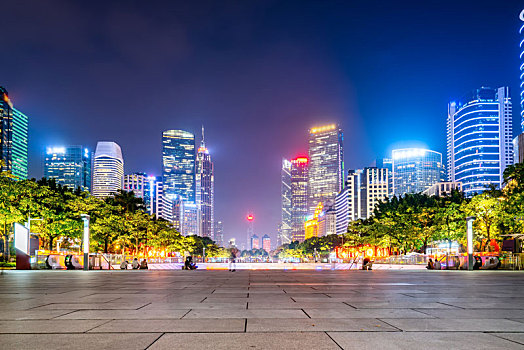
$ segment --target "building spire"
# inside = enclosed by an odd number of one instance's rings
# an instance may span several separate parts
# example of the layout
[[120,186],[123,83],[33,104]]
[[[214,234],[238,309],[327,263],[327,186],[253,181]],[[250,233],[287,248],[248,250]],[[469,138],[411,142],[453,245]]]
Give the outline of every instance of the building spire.
[[202,123],[202,136],[201,147],[204,147],[205,149],[205,144],[204,131],[204,127]]

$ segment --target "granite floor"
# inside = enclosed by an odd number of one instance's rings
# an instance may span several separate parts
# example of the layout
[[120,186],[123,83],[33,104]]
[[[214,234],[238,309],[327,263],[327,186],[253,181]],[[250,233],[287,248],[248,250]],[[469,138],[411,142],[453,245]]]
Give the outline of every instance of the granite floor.
[[344,349],[524,349],[524,272],[482,271],[249,271],[136,271],[122,271],[2,271],[0,277],[0,347],[4,349],[148,349]]

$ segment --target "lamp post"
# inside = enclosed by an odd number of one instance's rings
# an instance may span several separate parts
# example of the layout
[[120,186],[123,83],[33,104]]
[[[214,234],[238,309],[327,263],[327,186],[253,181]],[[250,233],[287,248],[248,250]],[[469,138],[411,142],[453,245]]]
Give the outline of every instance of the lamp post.
[[89,233],[90,235],[89,228],[90,220],[90,216],[86,214],[81,214],[81,217],[83,221],[84,227],[83,238],[83,242],[84,264],[84,271],[88,271],[89,269],[89,248],[90,240]]
[[468,260],[468,270],[473,270],[473,223],[476,218],[477,217],[471,216],[466,218],[467,224],[467,240]]

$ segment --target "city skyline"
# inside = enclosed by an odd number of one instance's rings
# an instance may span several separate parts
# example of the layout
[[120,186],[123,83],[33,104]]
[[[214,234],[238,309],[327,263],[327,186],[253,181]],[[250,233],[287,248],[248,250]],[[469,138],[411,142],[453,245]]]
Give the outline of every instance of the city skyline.
[[[160,176],[161,168],[159,133],[173,127],[194,132],[204,123],[213,145],[210,149],[216,168],[216,215],[224,224],[225,240],[245,234],[244,213],[249,209],[257,215],[257,234],[270,231],[275,239],[276,226],[280,220],[280,164],[282,157],[290,158],[307,151],[307,129],[318,124],[338,122],[345,133],[345,169],[356,169],[371,165],[373,159],[388,156],[392,148],[423,146],[445,154],[445,129],[446,105],[454,98],[480,86],[509,86],[514,103],[513,126],[520,125],[519,94],[519,2],[506,2],[495,8],[480,4],[470,7],[466,1],[450,10],[408,3],[389,17],[390,5],[373,11],[375,18],[365,17],[369,24],[363,24],[357,15],[370,12],[371,4],[357,8],[341,5],[352,21],[324,28],[325,23],[337,18],[334,5],[325,5],[312,23],[312,29],[331,34],[338,45],[320,44],[319,38],[293,32],[289,34],[296,43],[295,52],[286,48],[286,37],[279,41],[274,34],[268,33],[269,46],[254,52],[263,53],[278,47],[276,56],[264,56],[271,67],[255,73],[248,61],[239,67],[259,88],[246,94],[238,90],[242,79],[233,80],[231,95],[219,91],[226,78],[212,73],[208,81],[200,74],[183,77],[184,88],[157,77],[162,71],[151,66],[157,58],[134,55],[120,43],[117,54],[99,56],[99,65],[81,61],[76,55],[88,50],[100,44],[90,40],[90,27],[81,21],[71,29],[80,38],[74,46],[66,33],[49,32],[18,47],[13,44],[36,27],[23,23],[37,14],[30,11],[16,26],[18,32],[7,33],[7,45],[13,48],[13,57],[1,57],[3,82],[15,106],[30,117],[30,177],[42,177],[39,160],[46,145],[82,144],[93,150],[98,140],[113,140],[121,145],[126,161],[126,173],[139,172]],[[145,28],[154,34],[163,34],[162,28],[152,25],[150,12],[140,15],[139,9],[129,10],[126,17],[118,14],[118,5],[114,5],[111,13],[125,28],[132,29],[128,22],[134,16],[146,23]],[[360,33],[368,29],[367,44],[357,40],[349,48],[362,50],[357,59],[346,56],[350,50],[338,55],[332,53],[348,40],[355,40],[350,31],[360,25],[364,25]],[[71,63],[81,63],[78,71],[62,61],[50,62],[44,54],[38,54],[38,44],[57,49],[56,45],[61,45]],[[59,27],[77,19],[79,8],[88,14],[95,10],[84,5],[71,5],[54,14]],[[282,28],[289,9],[277,5],[273,18],[261,18],[259,25],[267,29],[272,22]],[[284,72],[292,73],[290,83],[258,98],[250,98],[251,94],[281,81],[276,78]],[[220,14],[220,20],[235,19],[245,12],[253,19],[256,5],[241,5],[245,7]],[[34,48],[41,61],[17,63],[12,59],[23,50]],[[225,29],[217,38],[224,40],[233,37],[235,43],[252,47],[252,40]],[[134,85],[124,76],[141,62],[150,64],[144,68],[153,77],[147,78],[139,70]],[[130,90],[143,85],[149,88],[140,90],[141,100],[130,111],[127,100]],[[218,50],[217,63],[229,73],[238,61],[225,55]],[[98,72],[108,73],[115,59],[130,64],[101,79]],[[144,104],[154,105],[144,122],[128,124],[125,120],[143,118]],[[319,89],[300,89],[295,93],[288,92],[300,80]],[[308,16],[318,12],[318,3],[300,9],[301,14]],[[402,49],[423,45],[414,58],[402,53]],[[202,53],[203,42],[188,41],[197,53]],[[458,40],[472,33],[478,34],[483,40]],[[272,101],[273,107],[256,111],[263,101]],[[306,63],[294,69],[295,60],[306,55]],[[116,39],[127,39],[126,35],[109,29]],[[385,42],[389,42],[387,54],[377,49]],[[404,30],[393,27],[404,20],[408,23]],[[7,4],[8,10],[19,12],[17,4]],[[289,24],[291,30],[300,27],[296,19]],[[58,85],[53,78],[57,73],[64,79]],[[259,35],[257,29],[247,28],[255,38]],[[437,26],[445,17],[447,28]],[[84,86],[72,85],[72,79],[82,82]],[[383,34],[373,27],[388,28]],[[186,58],[175,55],[179,61],[185,64]],[[152,41],[153,49],[163,41]],[[290,118],[291,122],[282,124],[282,118]],[[102,109],[93,108],[95,99]],[[89,72],[95,74],[93,79],[86,78]],[[379,92],[374,86],[383,81]],[[204,82],[214,88],[202,88]],[[425,34],[415,34],[406,27]],[[485,47],[486,40],[490,40],[490,48]],[[304,97],[312,100],[304,105]],[[249,101],[237,106],[239,100]],[[70,69],[71,77],[63,69]],[[173,98],[181,90],[181,97]],[[470,14],[465,19],[461,12]],[[249,122],[242,124],[247,115]],[[397,145],[404,139],[407,144]],[[277,96],[282,93],[284,102]],[[268,78],[260,77],[269,72]],[[515,127],[514,134],[521,132]]]

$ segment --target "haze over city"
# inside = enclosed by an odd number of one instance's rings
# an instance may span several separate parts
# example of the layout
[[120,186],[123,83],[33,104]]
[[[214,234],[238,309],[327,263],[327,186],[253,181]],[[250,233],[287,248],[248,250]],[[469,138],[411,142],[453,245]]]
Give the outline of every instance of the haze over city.
[[513,100],[514,134],[520,133],[519,80],[518,14],[522,4],[516,1],[492,2],[428,2],[408,1],[386,5],[379,1],[357,2],[318,2],[296,1],[175,3],[171,2],[92,1],[88,2],[47,1],[4,2],[1,11],[10,15],[4,18],[3,53],[0,58],[2,85],[8,89],[10,98],[30,117],[29,176],[42,177],[42,155],[46,145],[81,144],[94,148],[98,140],[113,140],[122,146],[126,173],[140,171],[161,176],[162,148],[162,131],[169,129],[187,130],[199,135],[202,123],[206,130],[206,142],[215,164],[215,217],[224,222],[225,238],[245,238],[247,211],[256,216],[255,232],[261,235],[267,233],[274,239],[280,218],[280,172],[282,158],[307,154],[308,128],[328,123],[338,123],[344,133],[345,169],[352,169],[372,165],[376,158],[389,156],[394,146],[422,145],[445,154],[447,103],[480,86],[509,86]]

